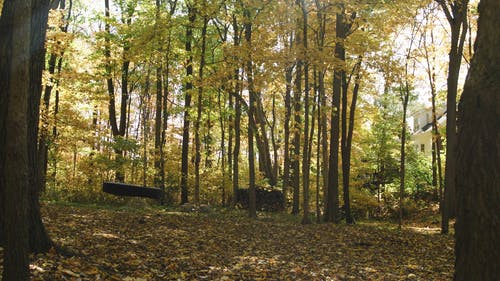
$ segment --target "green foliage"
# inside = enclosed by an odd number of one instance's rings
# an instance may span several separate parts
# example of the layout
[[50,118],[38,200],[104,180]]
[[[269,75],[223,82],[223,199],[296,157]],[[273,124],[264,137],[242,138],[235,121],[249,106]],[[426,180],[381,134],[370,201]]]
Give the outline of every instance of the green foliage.
[[380,204],[375,196],[370,192],[365,189],[355,188],[351,188],[350,192],[351,198],[351,209],[352,215],[356,220],[365,219],[370,219],[376,217],[380,208]]
[[432,170],[431,161],[428,157],[421,153],[417,152],[413,149],[409,149],[407,167],[406,171],[407,173],[406,189],[410,196],[413,196],[415,199],[420,198],[424,198],[428,199],[432,198],[431,194],[434,188],[432,185]]

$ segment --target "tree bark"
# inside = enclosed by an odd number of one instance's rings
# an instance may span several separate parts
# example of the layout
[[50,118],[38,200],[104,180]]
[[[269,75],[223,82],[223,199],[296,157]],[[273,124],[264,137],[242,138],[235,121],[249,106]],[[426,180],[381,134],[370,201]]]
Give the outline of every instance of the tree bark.
[[302,224],[310,224],[311,222],[309,215],[309,195],[310,173],[310,151],[309,144],[310,146],[309,137],[309,101],[310,97],[309,76],[309,65],[307,57],[308,41],[308,17],[306,4],[304,0],[300,0],[300,6],[302,13],[302,32],[303,40],[302,42],[304,62],[304,94],[305,92],[304,101],[304,139],[302,160],[303,192],[303,213]]
[[[231,207],[235,208],[237,201],[236,195],[239,187],[239,156],[241,136],[240,130],[241,112],[241,107],[239,99],[235,97],[240,95],[241,86],[240,85],[240,69],[237,63],[236,58],[234,61],[235,65],[233,71],[233,78],[234,84],[231,96],[234,97],[234,110],[235,112],[234,121],[232,125],[232,130],[230,127],[230,134],[234,129],[234,147],[232,152],[232,156],[230,168],[232,168],[232,190],[233,194],[232,196]],[[238,22],[235,13],[232,16],[233,40],[233,46],[236,47],[240,45],[240,35]]]
[[[354,68],[353,73],[355,76],[354,89],[353,87],[351,103],[349,107],[349,120],[344,119],[345,124],[342,128],[346,130],[345,136],[343,133],[342,159],[343,181],[343,193],[344,204],[346,216],[346,224],[354,224],[355,222],[351,214],[350,201],[350,195],[349,191],[350,183],[351,155],[352,141],[354,129],[355,119],[355,113],[357,101],[358,94],[360,85],[360,79],[361,63],[362,57],[360,57]],[[347,101],[345,101],[345,106],[342,111],[347,111]],[[347,96],[347,90],[345,90],[343,96]],[[347,118],[347,112],[345,112],[343,118]]]
[[449,55],[449,62],[447,84],[447,109],[446,132],[446,158],[444,192],[444,196],[441,207],[442,217],[442,225],[441,232],[444,234],[448,233],[448,222],[450,217],[454,217],[456,208],[455,191],[456,159],[457,135],[456,108],[457,102],[458,82],[463,50],[468,27],[467,18],[467,8],[469,0],[448,1],[446,0],[436,0],[441,6],[450,25],[451,33],[451,45]]
[[199,83],[198,87],[197,108],[197,114],[195,126],[195,180],[194,201],[195,205],[199,205],[200,195],[200,174],[201,152],[200,129],[202,115],[203,103],[203,74],[205,63],[206,41],[206,37],[208,21],[208,17],[204,15],[203,21],[201,51],[200,63],[199,67],[198,78]]
[[[162,180],[162,171],[163,167],[161,159],[163,156],[163,152],[161,148],[162,144],[161,140],[162,126],[162,113],[163,97],[162,64],[161,59],[155,63],[157,64],[156,71],[156,100],[155,104],[154,143],[154,166],[155,170],[154,179],[154,185],[159,188],[164,189],[164,183]],[[161,4],[160,0],[155,1],[156,10],[154,31],[158,46],[159,53],[163,52],[162,51],[161,43],[161,36],[157,34],[158,32],[158,26],[160,18],[160,8]]]
[[[254,132],[257,128],[255,122],[255,93],[253,77],[253,63],[251,53],[248,53],[245,65],[246,74],[247,78],[249,95],[248,120],[248,138],[249,184],[249,216],[252,218],[257,218],[256,205],[256,191],[254,153]],[[252,23],[249,8],[247,7],[244,11],[245,21],[244,26],[245,42],[249,50],[251,50],[252,44]]]
[[[334,72],[333,87],[333,93],[331,115],[330,142],[329,168],[328,179],[327,206],[325,214],[325,221],[338,223],[340,219],[338,210],[339,206],[339,190],[338,192],[339,184],[339,153],[340,131],[340,116],[341,108],[342,84],[342,78],[344,70],[337,66]],[[344,41],[347,32],[345,24],[346,20],[345,14],[344,5],[340,3],[341,12],[336,14],[336,35],[337,41],[335,45],[335,58],[345,62],[345,54]]]
[[[160,156],[160,173],[161,183],[160,187],[165,191],[166,191],[165,182],[166,182],[165,167],[165,163],[164,150],[166,142],[166,131],[168,127],[168,120],[169,116],[168,103],[170,80],[170,59],[172,39],[172,29],[169,29],[165,53],[165,62],[163,66],[162,78],[163,82],[163,88],[162,107],[163,115],[161,135]],[[174,14],[177,6],[177,0],[169,1],[170,6],[169,13],[169,19],[171,19],[173,14]],[[160,202],[162,205],[167,199],[170,200],[172,195],[168,193],[164,192]]]
[[[301,110],[302,106],[301,102],[302,86],[303,62],[302,53],[298,50],[297,52],[294,87],[292,104],[293,106],[293,137],[292,144],[293,148],[291,156],[291,185],[293,189],[293,195],[292,214],[296,215],[299,214],[300,196],[300,157],[301,135]],[[297,15],[296,23],[295,42],[297,48],[302,48],[303,43],[302,42],[303,38],[302,29],[302,21],[301,16]],[[300,0],[296,0],[295,3],[300,9]]]
[[189,151],[190,119],[189,112],[191,105],[191,91],[193,87],[192,77],[193,73],[193,58],[192,49],[193,31],[193,27],[196,17],[195,8],[188,4],[188,18],[189,22],[186,29],[186,36],[185,49],[188,56],[186,63],[186,73],[185,98],[183,124],[182,152],[181,159],[181,204],[188,203],[188,187]]
[[42,172],[39,168],[38,147],[38,133],[41,95],[42,89],[42,74],[45,64],[45,41],[47,26],[49,7],[49,1],[46,0],[32,2],[31,21],[31,42],[30,59],[31,63],[30,76],[30,91],[28,109],[28,138],[28,149],[30,165],[29,173],[28,206],[29,231],[30,247],[31,251],[37,253],[42,252],[46,252],[51,248],[53,244],[46,231],[41,218],[39,198],[41,192],[45,187],[45,183],[42,179]]
[[399,199],[399,208],[398,225],[400,230],[402,228],[403,220],[404,198],[405,180],[405,176],[406,168],[405,170],[406,156],[406,150],[405,152],[406,144],[406,139],[407,125],[406,120],[407,110],[409,99],[409,93],[410,95],[409,89],[408,82],[406,82],[405,87],[401,86],[400,92],[403,109],[402,124],[401,133],[400,140],[401,138],[400,155],[400,176]]
[[497,280],[500,273],[498,265],[500,258],[498,234],[500,230],[499,218],[500,210],[500,150],[500,54],[497,49],[500,45],[499,20],[500,2],[493,0],[481,0],[479,6],[478,32],[475,47],[475,52],[471,65],[459,106],[457,170],[456,185],[458,204],[455,251],[456,255],[454,281],[476,280],[478,281]]
[[[125,137],[127,125],[127,112],[128,90],[128,75],[130,63],[126,57],[126,54],[130,48],[130,47],[126,41],[123,45],[123,56],[121,80],[121,93],[120,116],[119,125],[116,117],[115,94],[111,62],[111,41],[110,43],[111,29],[110,25],[107,20],[104,27],[107,34],[105,38],[105,50],[104,48],[106,79],[109,98],[109,102],[108,106],[109,112],[109,119],[114,139],[117,141]],[[119,144],[115,148],[115,159],[117,167],[116,169],[115,176],[116,181],[120,182],[124,182],[125,178],[123,167],[123,150]],[[105,0],[105,18],[109,20],[110,16],[109,0]],[[127,17],[126,24],[130,25],[132,14],[128,14]],[[133,14],[133,10],[128,12]]]
[[292,84],[293,75],[292,77],[293,67],[289,67],[286,69],[285,78],[286,82],[285,97],[284,104],[285,102],[285,108],[284,133],[284,150],[283,179],[282,177],[283,185],[283,205],[286,212],[287,209],[288,200],[288,196],[290,185],[290,161],[290,124],[292,108],[291,105],[291,97]]
[[29,115],[28,106],[31,87],[26,81],[30,81],[30,76],[32,72],[30,63],[31,47],[30,25],[26,24],[26,20],[32,17],[32,1],[7,1],[4,5],[0,21],[0,30],[5,39],[0,42],[0,69],[2,76],[0,83],[0,97],[2,110],[0,117],[1,140],[2,144],[0,152],[0,189],[3,199],[1,206],[2,210],[2,219],[6,227],[2,230],[4,241],[3,281],[29,280],[29,269],[28,206],[29,180],[31,164],[29,157],[30,138],[29,133]]

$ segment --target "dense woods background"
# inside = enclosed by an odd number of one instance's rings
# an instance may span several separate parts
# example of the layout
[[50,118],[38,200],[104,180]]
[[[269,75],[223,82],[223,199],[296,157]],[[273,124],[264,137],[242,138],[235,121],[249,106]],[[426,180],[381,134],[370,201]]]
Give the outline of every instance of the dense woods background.
[[[253,186],[282,190],[295,215],[310,204],[315,213],[326,212],[328,220],[338,220],[337,207],[352,204],[357,216],[375,216],[385,212],[397,212],[399,193],[408,199],[408,210],[417,209],[419,199],[438,203],[443,193],[444,160],[445,150],[441,142],[445,128],[435,128],[435,139],[441,178],[437,174],[437,162],[422,156],[409,143],[408,131],[401,131],[411,112],[430,105],[431,97],[438,108],[446,104],[446,55],[450,49],[449,26],[439,2],[339,3],[296,1],[211,2],[167,1],[163,2],[109,1],[90,6],[85,3],[63,1],[51,6],[47,44],[47,57],[41,108],[39,147],[40,163],[46,188],[43,196],[50,199],[93,202],[115,200],[100,191],[102,181],[119,181],[163,188],[167,192],[163,202],[169,204],[190,202],[223,205],[235,204],[235,189]],[[464,31],[464,70],[472,53],[470,43],[475,32],[474,20],[469,20]],[[466,18],[476,18],[473,6]]]
[[[1,131],[2,174],[2,212],[0,230],[21,218],[30,222],[29,229],[18,229],[29,238],[29,249],[42,253],[53,246],[41,222],[39,200],[114,203],[127,201],[102,192],[102,182],[111,181],[157,187],[165,191],[159,203],[169,206],[188,203],[231,207],[248,205],[250,217],[256,217],[266,199],[301,217],[304,224],[319,221],[353,224],[358,219],[382,218],[398,219],[400,229],[405,219],[425,209],[441,212],[441,231],[448,234],[448,220],[456,216],[464,197],[456,187],[457,156],[464,157],[457,138],[457,107],[466,73],[470,68],[477,28],[477,4],[467,1],[312,1],[298,0],[256,1],[106,0],[99,4],[82,1],[2,1],[1,32]],[[412,144],[414,113],[431,107],[432,148],[428,155]],[[21,154],[8,154],[18,146],[27,146],[29,151],[21,151],[25,171],[7,164]],[[27,139],[16,140],[10,128],[15,120],[27,120],[17,135],[28,135]],[[14,58],[27,55],[30,63],[16,73],[7,71],[18,62]],[[2,243],[10,246],[16,232],[0,231]],[[26,209],[14,211],[7,203],[27,199]],[[15,29],[21,16],[32,19],[27,30]],[[437,113],[446,107],[446,127],[439,123]],[[23,179],[22,192],[17,193],[10,180]],[[14,95],[10,87],[24,83],[27,88]],[[28,105],[13,112],[14,100],[10,97],[19,97],[18,104]],[[245,194],[247,202],[243,202],[236,194]]]

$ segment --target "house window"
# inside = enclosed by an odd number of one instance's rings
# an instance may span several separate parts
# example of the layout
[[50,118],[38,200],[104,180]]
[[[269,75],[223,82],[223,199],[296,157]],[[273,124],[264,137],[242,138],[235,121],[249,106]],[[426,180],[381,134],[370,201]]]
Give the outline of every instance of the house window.
[[420,147],[420,151],[424,153],[425,153],[425,144],[421,144]]

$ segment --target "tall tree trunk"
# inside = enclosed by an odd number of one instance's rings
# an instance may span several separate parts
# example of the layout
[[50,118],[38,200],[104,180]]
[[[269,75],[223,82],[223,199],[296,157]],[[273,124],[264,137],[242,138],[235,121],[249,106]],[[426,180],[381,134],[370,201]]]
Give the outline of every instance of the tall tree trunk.
[[[160,155],[160,174],[161,182],[160,187],[166,191],[165,182],[166,182],[165,167],[165,163],[164,150],[166,142],[166,131],[168,127],[168,119],[169,117],[168,104],[170,69],[170,60],[172,37],[172,29],[169,29],[165,53],[165,63],[163,67],[162,78],[163,82],[162,113],[163,117],[162,124],[161,136]],[[170,19],[175,12],[177,5],[177,0],[169,1],[170,5],[169,15]],[[172,195],[167,195],[167,192],[163,192],[164,196],[160,200],[161,204],[165,203],[166,199]]]
[[[299,214],[300,196],[300,154],[301,132],[301,102],[302,82],[303,60],[302,55],[299,51],[296,59],[295,82],[293,100],[293,107],[294,111],[293,114],[294,118],[293,125],[293,147],[291,159],[291,184],[293,188],[293,195],[292,214],[296,215]],[[298,48],[302,47],[303,34],[301,33],[302,29],[302,17],[297,14],[296,24],[295,43]],[[296,0],[295,3],[299,8],[300,5],[300,0]]]
[[235,135],[233,155],[233,164],[232,181],[233,191],[232,206],[235,207],[236,203],[236,197],[237,191],[239,187],[239,157],[241,141],[241,131],[240,133],[241,125],[241,105],[239,99],[235,99],[235,110],[234,129]]
[[290,123],[292,110],[291,99],[292,82],[293,76],[292,77],[293,70],[293,66],[291,66],[286,69],[285,78],[286,83],[285,96],[285,111],[284,130],[284,156],[283,179],[283,206],[285,207],[285,211],[287,210],[288,198],[288,194],[290,186],[290,161]]
[[49,0],[35,1],[32,7],[31,28],[31,55],[30,59],[31,63],[30,88],[30,92],[28,109],[29,113],[28,126],[29,137],[28,142],[29,148],[28,148],[30,164],[29,177],[28,213],[30,225],[29,226],[30,250],[36,253],[49,251],[53,244],[46,231],[41,218],[39,198],[41,192],[45,187],[42,178],[42,171],[39,170],[38,147],[38,132],[41,94],[42,90],[42,74],[45,63],[45,38],[48,18],[49,4]]
[[310,173],[310,151],[309,144],[310,146],[309,137],[309,101],[310,97],[309,86],[309,65],[307,56],[308,44],[308,14],[306,4],[304,0],[300,0],[300,7],[302,11],[302,37],[303,56],[305,61],[304,66],[304,94],[305,92],[304,101],[304,139],[302,160],[303,192],[303,215],[302,224],[310,224],[311,222],[309,215],[309,195]]
[[316,157],[316,165],[317,169],[316,176],[316,183],[315,202],[316,210],[315,208],[316,216],[316,222],[319,223],[321,222],[320,194],[321,180],[321,154],[322,132],[321,113],[323,109],[321,103],[321,94],[319,90],[319,73],[314,66],[314,88],[317,98],[316,102],[317,104],[317,116],[316,116],[318,124],[317,136]]
[[406,155],[405,151],[406,143],[407,123],[406,122],[407,110],[409,98],[409,86],[407,80],[405,86],[401,86],[400,91],[403,108],[402,124],[401,133],[400,140],[401,138],[400,155],[400,176],[399,199],[399,208],[398,225],[400,230],[402,228],[403,220],[404,199],[405,177],[405,171],[406,173],[405,165]]
[[[109,119],[113,136],[116,142],[124,137],[126,131],[128,88],[128,74],[130,62],[127,59],[125,54],[129,48],[128,43],[124,43],[123,48],[122,77],[122,85],[121,90],[122,92],[120,110],[120,119],[118,124],[116,116],[115,93],[111,62],[111,45],[110,40],[111,30],[109,21],[105,21],[105,30],[108,36],[105,37],[104,55],[105,57],[105,67],[108,93],[109,97],[109,102],[108,106],[109,112]],[[123,182],[125,178],[123,167],[123,151],[118,145],[115,149],[115,160],[117,166],[115,176],[116,181]],[[109,0],[105,0],[105,18],[110,19],[110,11]],[[131,22],[127,20],[129,24]]]
[[154,140],[154,166],[155,170],[154,181],[154,185],[159,188],[164,189],[164,182],[162,182],[161,171],[162,167],[161,158],[163,157],[162,153],[161,144],[162,118],[162,113],[163,97],[162,74],[163,70],[161,65],[156,68],[156,95],[155,110],[155,114],[154,133],[155,131]]
[[[354,220],[351,214],[350,201],[350,194],[349,192],[350,184],[351,154],[352,142],[355,120],[355,113],[360,82],[361,55],[353,70],[354,80],[355,78],[354,87],[352,94],[351,103],[349,107],[349,117],[347,121],[347,99],[346,101],[347,93],[347,89],[344,90],[343,99],[345,100],[343,106],[343,128],[346,132],[342,137],[342,156],[343,190],[344,207],[346,216],[346,224],[354,224]],[[344,81],[346,87],[351,83]]]
[[[427,75],[431,92],[432,116],[432,162],[433,184],[435,188],[435,194],[441,201],[442,179],[441,154],[441,137],[439,131],[437,119],[436,106],[436,98],[435,75],[435,56],[433,55],[431,64],[431,60],[427,44],[426,36],[424,36],[424,47],[427,69]],[[432,28],[430,32],[431,40],[431,45],[434,45],[434,38],[433,31]]]
[[[253,77],[253,63],[251,53],[248,53],[246,60],[245,67],[248,85],[249,97],[248,120],[248,140],[249,174],[249,215],[252,219],[257,217],[256,208],[256,185],[254,155],[254,133],[256,129],[255,118],[255,93]],[[244,11],[244,15],[245,19],[244,28],[245,42],[249,50],[251,50],[252,44],[252,23],[249,8],[247,7]]]
[[[233,81],[234,85],[231,90],[232,91],[231,97],[234,97],[234,109],[235,113],[234,120],[230,129],[230,136],[232,131],[234,131],[234,146],[232,154],[231,165],[229,165],[232,170],[232,190],[233,194],[232,196],[231,207],[235,208],[237,201],[236,195],[239,187],[239,163],[240,137],[241,137],[240,132],[241,108],[239,99],[235,97],[240,95],[240,70],[238,65],[235,65],[233,71]],[[233,39],[233,46],[237,47],[240,43],[240,36],[239,27],[236,16],[233,13],[232,17]],[[234,59],[235,63],[238,60]],[[231,141],[231,137],[228,139]]]
[[147,71],[144,91],[144,95],[141,102],[143,114],[142,121],[143,145],[143,182],[143,186],[146,187],[147,185],[147,172],[148,162],[147,143],[149,136],[149,132],[150,104],[151,100],[150,89],[150,68],[149,65]]
[[[321,117],[318,121],[318,129],[323,131],[317,133],[321,135],[321,151],[322,149],[321,159],[322,163],[321,168],[321,173],[323,181],[322,183],[323,187],[323,203],[325,207],[327,205],[328,183],[328,167],[329,163],[328,148],[328,134],[326,102],[327,98],[325,88],[325,67],[321,64],[318,65],[318,87],[319,101],[318,109]],[[318,27],[316,37],[316,44],[319,52],[323,53],[326,31],[326,15],[325,11],[326,5],[319,0],[315,0],[315,3],[317,11],[317,23]]]
[[191,105],[191,91],[193,87],[192,74],[193,76],[193,57],[192,50],[193,30],[193,26],[196,18],[195,9],[190,5],[188,5],[188,18],[189,22],[186,28],[186,37],[185,48],[188,58],[186,64],[186,73],[185,98],[183,124],[182,154],[181,157],[181,204],[188,203],[188,175],[189,161],[188,157],[189,151],[190,119],[189,112]]
[[[221,89],[219,89],[218,92],[219,120],[221,131],[220,149],[221,153],[220,161],[221,161],[222,182],[221,183],[221,204],[223,207],[226,206],[226,194],[227,178],[226,149],[225,140],[226,132],[226,128],[224,114],[224,110],[225,104],[223,104],[222,99],[224,97]],[[232,99],[230,95],[230,104],[232,104]],[[229,138],[230,140],[232,136],[230,134]],[[229,149],[233,149],[230,146]],[[230,157],[227,158],[230,159]]]
[[[53,152],[52,171],[51,178],[53,186],[56,187],[57,185],[57,171],[58,149],[57,145],[56,141],[58,136],[58,124],[59,102],[59,90],[57,86],[59,85],[59,80],[58,78],[56,86],[54,106],[53,119],[52,136],[52,140],[56,145],[54,145]],[[59,58],[57,69],[58,67],[57,73],[61,74],[62,64],[62,58],[63,57]]]
[[[338,211],[339,203],[338,195],[339,177],[339,173],[338,169],[339,163],[340,121],[342,86],[342,78],[344,71],[341,67],[337,67],[334,72],[333,87],[333,93],[331,115],[330,142],[329,171],[328,175],[327,206],[325,214],[325,221],[338,223],[340,219]],[[336,35],[337,41],[335,45],[335,57],[341,61],[345,61],[345,48],[343,44],[348,30],[346,30],[346,18],[343,4],[340,4],[341,12],[336,14]]]
[[448,1],[444,0],[436,0],[441,6],[446,16],[451,28],[451,45],[449,55],[449,62],[447,84],[447,109],[446,132],[446,158],[445,175],[444,198],[441,205],[442,217],[442,224],[441,232],[445,235],[449,230],[448,222],[450,217],[454,217],[456,207],[455,192],[456,160],[457,134],[456,110],[459,74],[464,45],[468,27],[467,18],[467,8],[469,0]]
[[478,32],[475,47],[475,52],[459,106],[457,170],[457,189],[458,209],[456,226],[455,261],[455,281],[475,280],[480,281],[497,280],[499,275],[498,262],[500,258],[498,235],[500,231],[499,217],[500,211],[500,151],[500,95],[500,54],[497,49],[500,44],[500,23],[498,19],[500,8],[500,2],[493,0],[481,0],[479,6]]
[[338,113],[340,114],[341,120],[341,133],[340,146],[342,161],[342,169],[344,209],[347,223],[351,224],[354,222],[351,215],[350,206],[349,186],[350,166],[350,148],[347,144],[348,132],[348,122],[347,118],[348,108],[348,90],[349,82],[347,81],[346,68],[346,52],[344,43],[351,29],[352,23],[356,16],[354,11],[349,18],[347,18],[343,4],[341,4],[341,11],[337,19],[336,28],[337,26],[336,35],[338,41],[336,45],[336,52],[340,65],[337,66],[340,77],[339,83],[341,84],[339,93],[341,97],[341,106]]
[[4,39],[0,44],[0,72],[2,76],[0,83],[0,98],[2,111],[0,113],[1,145],[0,152],[0,186],[2,219],[6,227],[0,227],[5,240],[3,244],[4,250],[3,275],[2,281],[29,280],[28,196],[30,183],[29,176],[35,175],[29,171],[32,167],[30,161],[29,150],[33,147],[30,143],[29,118],[28,104],[30,100],[31,90],[30,84],[25,82],[30,80],[33,71],[30,64],[31,48],[30,24],[26,24],[26,19],[30,19],[32,15],[32,4],[28,1],[7,1],[4,5],[0,21],[0,31]]
[[271,132],[271,140],[273,151],[273,162],[272,169],[273,177],[275,180],[275,185],[278,178],[279,163],[279,159],[278,152],[279,148],[276,139],[276,123],[277,118],[276,109],[276,96],[277,95],[273,94],[272,99],[272,111]]
[[204,16],[203,20],[202,37],[201,53],[199,69],[198,75],[199,83],[198,87],[197,108],[197,116],[195,126],[195,183],[194,198],[194,202],[197,206],[199,204],[200,188],[200,172],[201,152],[200,129],[202,115],[203,101],[203,74],[205,63],[206,41],[206,37],[208,21],[208,17]]
[[[155,131],[154,140],[154,166],[155,170],[154,179],[154,185],[164,190],[164,183],[162,180],[162,173],[161,169],[163,168],[161,161],[163,155],[161,147],[162,145],[161,141],[162,121],[163,90],[162,79],[162,64],[161,59],[158,58],[156,70],[156,93],[155,114],[154,133]],[[156,7],[155,24],[154,26],[155,40],[158,40],[158,49],[159,53],[162,53],[162,49],[161,44],[162,39],[160,35],[158,35],[158,26],[160,18],[160,13],[161,1],[157,0],[155,2]]]

